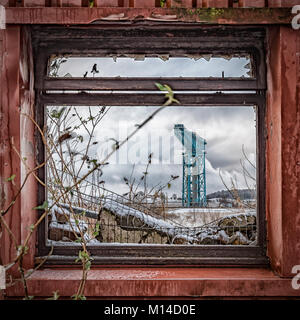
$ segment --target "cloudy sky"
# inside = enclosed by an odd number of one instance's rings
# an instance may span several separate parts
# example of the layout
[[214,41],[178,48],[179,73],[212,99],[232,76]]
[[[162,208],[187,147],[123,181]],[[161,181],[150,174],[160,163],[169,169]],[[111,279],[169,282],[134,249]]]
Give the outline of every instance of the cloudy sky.
[[[126,193],[128,190],[122,178],[130,176],[134,166],[133,176],[138,181],[145,170],[149,154],[152,153],[152,163],[149,169],[148,181],[149,187],[159,184],[166,184],[172,174],[181,177],[173,182],[168,192],[171,196],[174,193],[181,196],[182,178],[182,157],[183,147],[174,134],[174,124],[183,124],[187,129],[196,133],[207,141],[206,150],[206,171],[207,193],[225,189],[219,175],[220,170],[226,182],[230,185],[230,177],[236,177],[239,188],[246,188],[240,161],[243,157],[242,152],[243,145],[250,160],[255,163],[256,144],[255,121],[255,109],[251,107],[192,107],[186,106],[182,107],[170,106],[160,112],[127,143],[109,159],[109,165],[105,167],[103,178],[105,182],[105,187],[118,193]],[[245,58],[237,58],[229,60],[213,58],[208,61],[204,59],[195,60],[187,58],[171,59],[165,61],[155,58],[147,58],[142,61],[135,61],[129,58],[119,58],[115,61],[111,58],[84,59],[73,58],[62,64],[59,70],[59,76],[83,76],[87,70],[90,77],[94,75],[90,72],[96,61],[98,73],[94,73],[96,77],[120,76],[221,76],[223,70],[226,76],[247,76],[248,69],[247,65],[249,61]],[[94,138],[98,143],[94,145],[90,151],[92,157],[96,156],[101,161],[112,149],[115,140],[121,141],[151,114],[157,107],[148,106],[146,107],[111,107],[96,129]],[[87,107],[77,108],[82,116],[87,115]]]
[[[255,161],[255,136],[255,113],[252,107],[168,107],[159,113],[126,144],[110,158],[110,165],[104,169],[104,178],[107,188],[112,189],[126,191],[123,178],[130,176],[134,164],[135,166],[135,178],[139,178],[145,170],[149,153],[152,153],[152,163],[150,167],[148,181],[150,186],[160,183],[165,184],[171,175],[180,175],[179,179],[173,182],[169,192],[180,194],[182,171],[182,157],[183,147],[179,140],[174,136],[174,124],[184,124],[186,128],[196,133],[207,141],[206,152],[207,193],[225,189],[219,176],[219,170],[222,170],[222,174],[229,184],[229,176],[236,176],[241,188],[245,186],[240,161],[242,157],[242,145],[244,145],[247,153],[251,160]],[[98,159],[103,159],[107,153],[111,151],[114,142],[111,138],[121,141],[131,132],[135,129],[135,125],[141,122],[154,111],[157,107],[111,107],[95,136],[99,144],[97,148]]]
[[[58,73],[59,77],[88,77],[152,77],[222,77],[222,72],[224,72],[224,77],[250,77],[247,73],[250,68],[250,60],[245,57],[234,57],[228,60],[222,58],[212,57],[208,55],[204,58],[196,57],[192,58],[186,57],[170,57],[162,55],[159,57],[150,57],[136,56],[135,58],[127,57],[120,57],[116,58],[110,57],[95,58],[72,57],[68,58],[60,65]],[[98,67],[92,72],[95,63]],[[56,59],[50,61],[51,65]]]

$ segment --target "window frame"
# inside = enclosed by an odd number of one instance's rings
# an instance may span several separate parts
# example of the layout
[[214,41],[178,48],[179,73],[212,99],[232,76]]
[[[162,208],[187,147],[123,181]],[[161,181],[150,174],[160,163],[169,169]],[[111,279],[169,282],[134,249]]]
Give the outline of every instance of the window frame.
[[[257,112],[257,219],[258,237],[256,246],[231,245],[173,245],[117,245],[89,246],[89,252],[94,259],[92,263],[102,265],[200,265],[231,265],[259,266],[268,264],[266,252],[265,201],[265,105],[266,73],[264,49],[265,45],[265,29],[260,27],[207,27],[174,23],[161,25],[150,22],[133,25],[125,24],[104,25],[89,27],[32,27],[32,36],[35,62],[36,121],[43,128],[45,121],[45,105],[73,105],[148,106],[160,106],[166,101],[163,94],[146,92],[155,89],[155,82],[162,82],[170,85],[174,91],[181,89],[185,91],[197,90],[210,91],[256,91],[256,93],[181,93],[175,94],[181,106],[257,106]],[[190,53],[216,54],[251,53],[255,77],[251,78],[155,78],[124,78],[118,79],[48,78],[47,73],[48,58],[53,54],[96,55],[128,53],[159,53],[179,54]],[[81,246],[54,246],[52,255],[47,259],[46,264],[73,264]],[[44,219],[38,228],[37,257],[48,255],[52,247],[46,245],[46,227]],[[76,94],[47,93],[47,90],[80,90],[102,90],[108,93]],[[37,163],[44,163],[45,153],[41,137],[37,133]],[[45,200],[45,188],[40,184],[38,188],[38,202],[42,204]],[[38,177],[45,182],[45,168],[39,168]],[[110,90],[123,90],[127,93],[111,93]],[[143,90],[143,93],[136,93],[136,90]],[[39,215],[44,213],[39,209]]]

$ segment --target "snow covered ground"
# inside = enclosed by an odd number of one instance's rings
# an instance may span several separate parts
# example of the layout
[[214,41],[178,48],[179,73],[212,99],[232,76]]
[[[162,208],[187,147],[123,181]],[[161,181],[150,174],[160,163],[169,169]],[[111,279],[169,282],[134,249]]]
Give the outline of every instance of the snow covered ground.
[[[116,201],[108,197],[101,205],[104,210],[102,214],[101,223],[102,228],[101,230],[102,240],[97,240],[92,236],[88,226],[82,217],[74,219],[77,211],[80,213],[85,210],[77,207],[73,207],[71,212],[66,204],[54,205],[51,211],[52,220],[48,228],[52,231],[64,230],[60,234],[61,240],[73,232],[82,237],[82,233],[78,229],[79,226],[87,243],[94,244],[105,243],[105,231],[107,234],[115,232],[116,237],[121,230],[127,232],[127,244],[134,241],[139,233],[143,237],[144,232],[148,232],[147,236],[154,232],[159,238],[149,243],[162,243],[162,238],[169,244],[242,244],[248,245],[254,243],[256,238],[256,214],[255,210],[243,209],[221,208],[179,208],[169,209],[165,216],[155,217]],[[106,213],[115,217],[116,226],[106,223],[103,214]],[[96,222],[97,212],[88,210],[89,216],[93,216]],[[124,243],[125,236],[117,240],[113,236],[114,242]],[[55,237],[49,238],[54,241],[59,240]],[[133,234],[133,241],[128,234]],[[72,241],[70,238],[64,241]],[[112,242],[109,238],[106,242]],[[68,219],[61,219],[66,216]],[[115,228],[121,228],[119,231]],[[93,229],[93,222],[91,226]]]
[[246,209],[230,208],[178,208],[176,209],[169,209],[169,210],[166,216],[168,219],[186,227],[198,227],[209,223],[222,218],[229,215],[236,215],[242,213],[246,213],[253,212],[253,210]]

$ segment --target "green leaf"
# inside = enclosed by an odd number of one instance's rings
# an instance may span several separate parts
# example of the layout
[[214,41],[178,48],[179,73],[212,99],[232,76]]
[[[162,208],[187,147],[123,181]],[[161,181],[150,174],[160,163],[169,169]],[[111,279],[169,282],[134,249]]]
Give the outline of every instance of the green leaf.
[[53,296],[49,298],[45,299],[48,300],[58,300],[59,296],[58,292],[60,291],[54,291],[53,294]]
[[44,201],[44,203],[43,204],[33,208],[33,209],[40,210],[46,210],[48,207],[48,201]]
[[90,270],[91,265],[91,261],[87,261],[85,264],[85,270]]
[[155,83],[155,84],[159,90],[163,91],[167,91],[167,94],[166,92],[165,96],[167,99],[167,100],[163,105],[163,106],[167,106],[172,104],[174,102],[179,104],[180,102],[176,99],[174,98],[174,94],[172,88],[169,86],[165,84],[163,85],[159,83]]
[[65,107],[61,108],[58,112],[58,110],[53,110],[51,113],[51,117],[56,119],[60,119],[60,118],[63,113],[65,109]]
[[163,8],[165,6],[166,2],[166,0],[160,0],[160,6]]
[[97,163],[97,159],[93,159],[89,161],[91,162],[89,163],[93,163],[94,167],[95,166],[99,165]]
[[166,84],[164,85],[165,89],[165,90],[169,91],[168,92],[173,94],[173,89],[172,91],[171,87]]
[[13,181],[15,179],[16,175],[14,173],[12,176],[6,179],[6,181]]
[[[179,104],[180,102],[176,99],[172,98],[174,97],[169,97],[167,101],[163,104],[163,106],[167,106],[172,104],[172,102],[175,102]],[[168,96],[168,94],[165,95]]]
[[159,83],[155,83],[155,84],[159,90],[164,91],[166,91],[167,90],[164,85],[163,85]]
[[86,211],[82,211],[80,214],[80,216],[84,216],[83,217],[86,215]]
[[94,0],[89,0],[89,7],[92,8],[94,7]]
[[95,225],[95,229],[93,233],[94,238],[95,237],[99,235],[100,231],[100,225],[99,220]]
[[21,254],[26,255],[29,249],[28,246],[19,245],[17,248],[18,249],[18,253]]

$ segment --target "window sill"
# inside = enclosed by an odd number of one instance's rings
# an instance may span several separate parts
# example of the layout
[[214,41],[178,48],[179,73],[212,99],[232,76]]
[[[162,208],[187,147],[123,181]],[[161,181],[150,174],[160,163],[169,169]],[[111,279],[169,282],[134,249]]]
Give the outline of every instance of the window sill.
[[[173,297],[188,298],[237,297],[300,297],[300,291],[292,288],[290,278],[281,278],[275,275],[270,269],[262,268],[182,268],[178,267],[168,268],[156,267],[152,268],[146,267],[103,267],[90,270],[86,284],[85,296],[91,299],[108,297],[113,298],[133,298],[144,297],[148,298]],[[48,268],[34,272],[27,282],[30,295],[42,298],[52,296],[54,291],[58,291],[61,297],[71,297],[78,287],[82,274],[81,270],[68,267]],[[7,297],[15,297],[23,295],[22,285],[17,285],[6,290]]]

